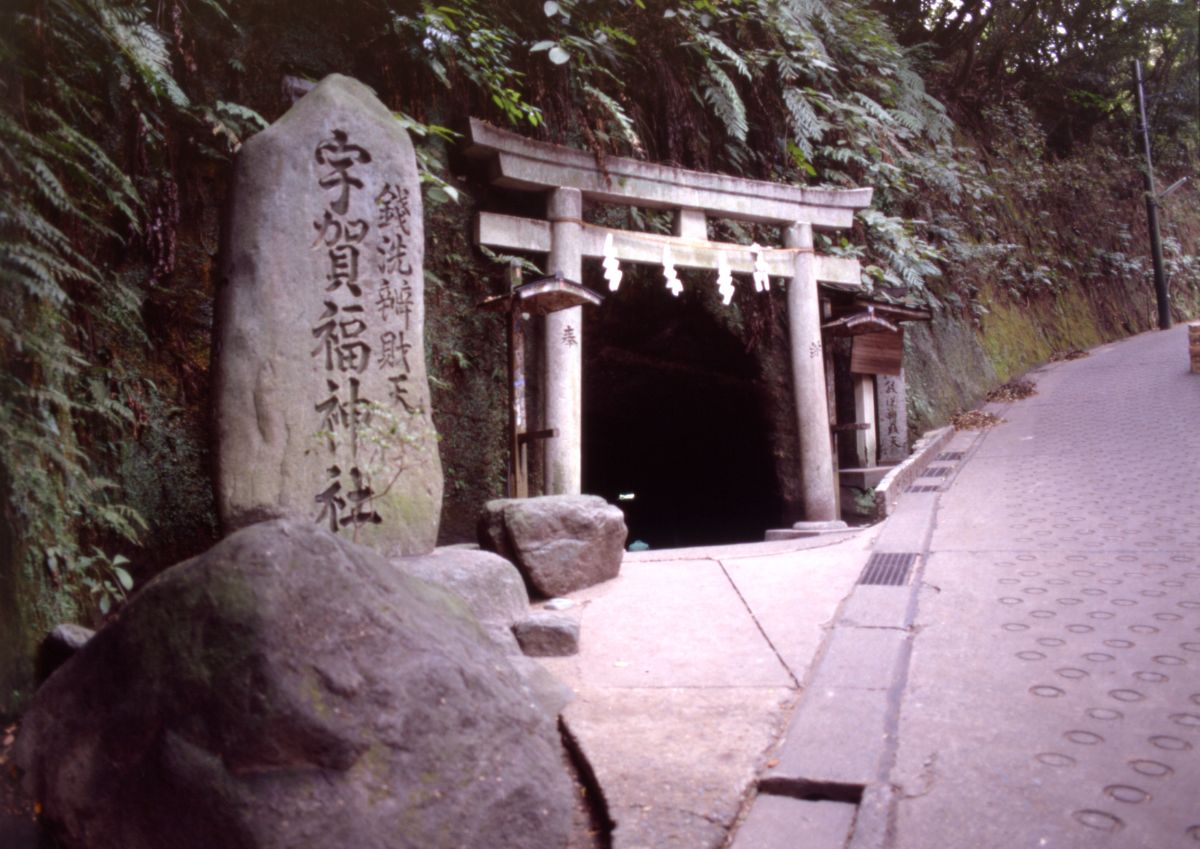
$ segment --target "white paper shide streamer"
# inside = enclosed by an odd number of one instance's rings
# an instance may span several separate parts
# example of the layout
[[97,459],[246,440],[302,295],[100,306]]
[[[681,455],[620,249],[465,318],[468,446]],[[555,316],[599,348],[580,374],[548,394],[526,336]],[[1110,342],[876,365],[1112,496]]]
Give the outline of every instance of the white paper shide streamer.
[[672,253],[669,244],[664,244],[662,261],[663,269],[663,273],[666,283],[667,288],[671,291],[673,295],[678,296],[684,288],[678,278],[674,265]]
[[619,268],[619,262],[615,254],[613,234],[609,231],[605,236],[603,248],[603,257],[602,264],[604,271],[604,276],[607,281],[611,291],[617,291],[624,273]]
[[755,285],[756,291],[763,292],[769,291],[770,286],[765,255],[762,247],[755,242],[749,247],[754,257],[754,270],[752,275]]
[[735,289],[726,252],[722,251],[717,254],[717,260],[718,270],[717,281],[718,291],[722,298],[725,305],[730,305]]

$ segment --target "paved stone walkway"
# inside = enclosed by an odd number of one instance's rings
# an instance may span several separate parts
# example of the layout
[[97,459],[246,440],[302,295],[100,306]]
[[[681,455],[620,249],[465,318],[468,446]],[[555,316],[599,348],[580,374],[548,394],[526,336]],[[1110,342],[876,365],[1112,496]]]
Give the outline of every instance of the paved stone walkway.
[[1007,423],[951,445],[964,453],[934,466],[947,470],[920,584],[907,679],[900,702],[895,759],[888,781],[896,789],[883,845],[904,849],[932,847],[1117,847],[1128,849],[1200,846],[1200,376],[1187,373],[1185,327],[1101,347],[1085,359],[1051,365],[1031,375],[1039,394],[996,409]]
[[572,594],[581,625],[580,653],[572,657],[543,659],[543,664],[577,694],[562,716],[565,728],[587,760],[600,787],[612,824],[611,849],[720,849],[788,717],[803,681],[827,633],[825,628],[852,587],[867,553],[864,536],[843,535],[829,538],[698,549],[651,551],[627,555],[618,578]]

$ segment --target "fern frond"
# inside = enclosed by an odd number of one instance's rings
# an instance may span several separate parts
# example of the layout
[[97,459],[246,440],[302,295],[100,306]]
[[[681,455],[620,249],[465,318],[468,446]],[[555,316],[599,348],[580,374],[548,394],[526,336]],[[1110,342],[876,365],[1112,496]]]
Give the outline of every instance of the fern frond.
[[16,271],[15,275],[6,275],[21,286],[30,297],[47,300],[57,306],[66,305],[71,299],[50,269],[39,259],[38,254],[46,254],[21,244],[7,244],[0,246],[0,268]]
[[143,19],[141,9],[137,7],[121,7],[102,2],[94,2],[92,6],[95,15],[103,30],[137,72],[143,83],[156,98],[165,99],[178,109],[187,109],[191,105],[189,100],[173,77],[168,46],[165,37],[149,23]]
[[711,60],[706,60],[705,64],[709,76],[702,82],[704,99],[713,110],[718,119],[723,123],[729,135],[739,142],[745,143],[749,130],[745,105],[732,81],[724,71]]
[[798,146],[805,151],[805,156],[812,158],[812,143],[820,141],[829,127],[816,113],[808,99],[800,89],[789,87],[783,91],[783,99],[788,112],[791,128]]
[[696,40],[710,51],[705,59],[710,61],[713,53],[718,54],[730,62],[741,76],[749,81],[752,77],[751,70],[742,56],[723,41],[707,31],[699,30],[694,33]]
[[884,124],[891,124],[895,122],[891,112],[876,101],[860,91],[852,94],[853,99],[860,104],[867,114]]
[[643,146],[630,118],[618,102],[599,89],[586,83],[582,86],[584,91],[602,105],[613,119],[619,129],[621,136],[632,149],[639,152],[643,151]]

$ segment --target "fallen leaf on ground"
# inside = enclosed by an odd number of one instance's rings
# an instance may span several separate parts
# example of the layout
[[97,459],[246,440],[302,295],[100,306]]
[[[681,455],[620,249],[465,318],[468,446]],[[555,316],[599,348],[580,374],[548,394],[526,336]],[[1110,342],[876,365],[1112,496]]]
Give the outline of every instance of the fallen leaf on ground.
[[1009,402],[1023,399],[1036,394],[1036,387],[1032,381],[1019,379],[1004,384],[994,389],[987,394],[986,399],[991,402]]
[[1004,422],[1005,420],[994,414],[977,410],[956,413],[952,418],[951,423],[958,430],[970,430],[985,429]]

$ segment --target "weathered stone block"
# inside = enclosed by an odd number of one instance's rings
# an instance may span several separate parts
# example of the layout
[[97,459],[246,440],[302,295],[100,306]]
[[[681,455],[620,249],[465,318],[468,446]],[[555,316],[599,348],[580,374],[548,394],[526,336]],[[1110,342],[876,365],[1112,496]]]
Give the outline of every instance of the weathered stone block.
[[442,474],[430,409],[423,338],[423,221],[416,163],[408,136],[384,105],[362,84],[341,75],[328,76],[271,127],[249,139],[239,152],[224,254],[223,280],[217,294],[215,381],[218,509],[226,532],[271,516],[302,517],[389,554],[426,554],[435,544],[442,497]]
[[616,577],[619,572],[627,530],[622,511],[596,495],[560,495],[521,499],[499,499],[487,503],[479,521],[479,541],[482,548],[497,552],[517,565],[533,594],[549,597],[566,594]]
[[393,559],[394,565],[406,574],[439,585],[461,598],[475,617],[483,624],[503,624],[506,628],[529,613],[529,602],[524,582],[519,572],[513,564],[493,552],[455,548],[438,548],[432,554]]
[[902,462],[908,457],[909,451],[908,441],[907,402],[906,383],[903,368],[898,375],[876,375],[877,406],[879,421],[879,464],[894,464]]
[[180,849],[362,846],[420,849],[437,846],[541,849],[566,845],[573,787],[565,767],[553,716],[566,700],[552,680],[527,680],[483,634],[462,603],[434,585],[408,577],[378,554],[306,521],[278,520],[238,531],[200,557],[171,568],[141,589],[121,613],[40,689],[23,720],[15,756],[65,849]]
[[552,612],[538,611],[515,623],[511,628],[522,651],[527,655],[537,657],[561,657],[577,654],[579,650],[580,629],[579,624],[575,619],[569,616]]

